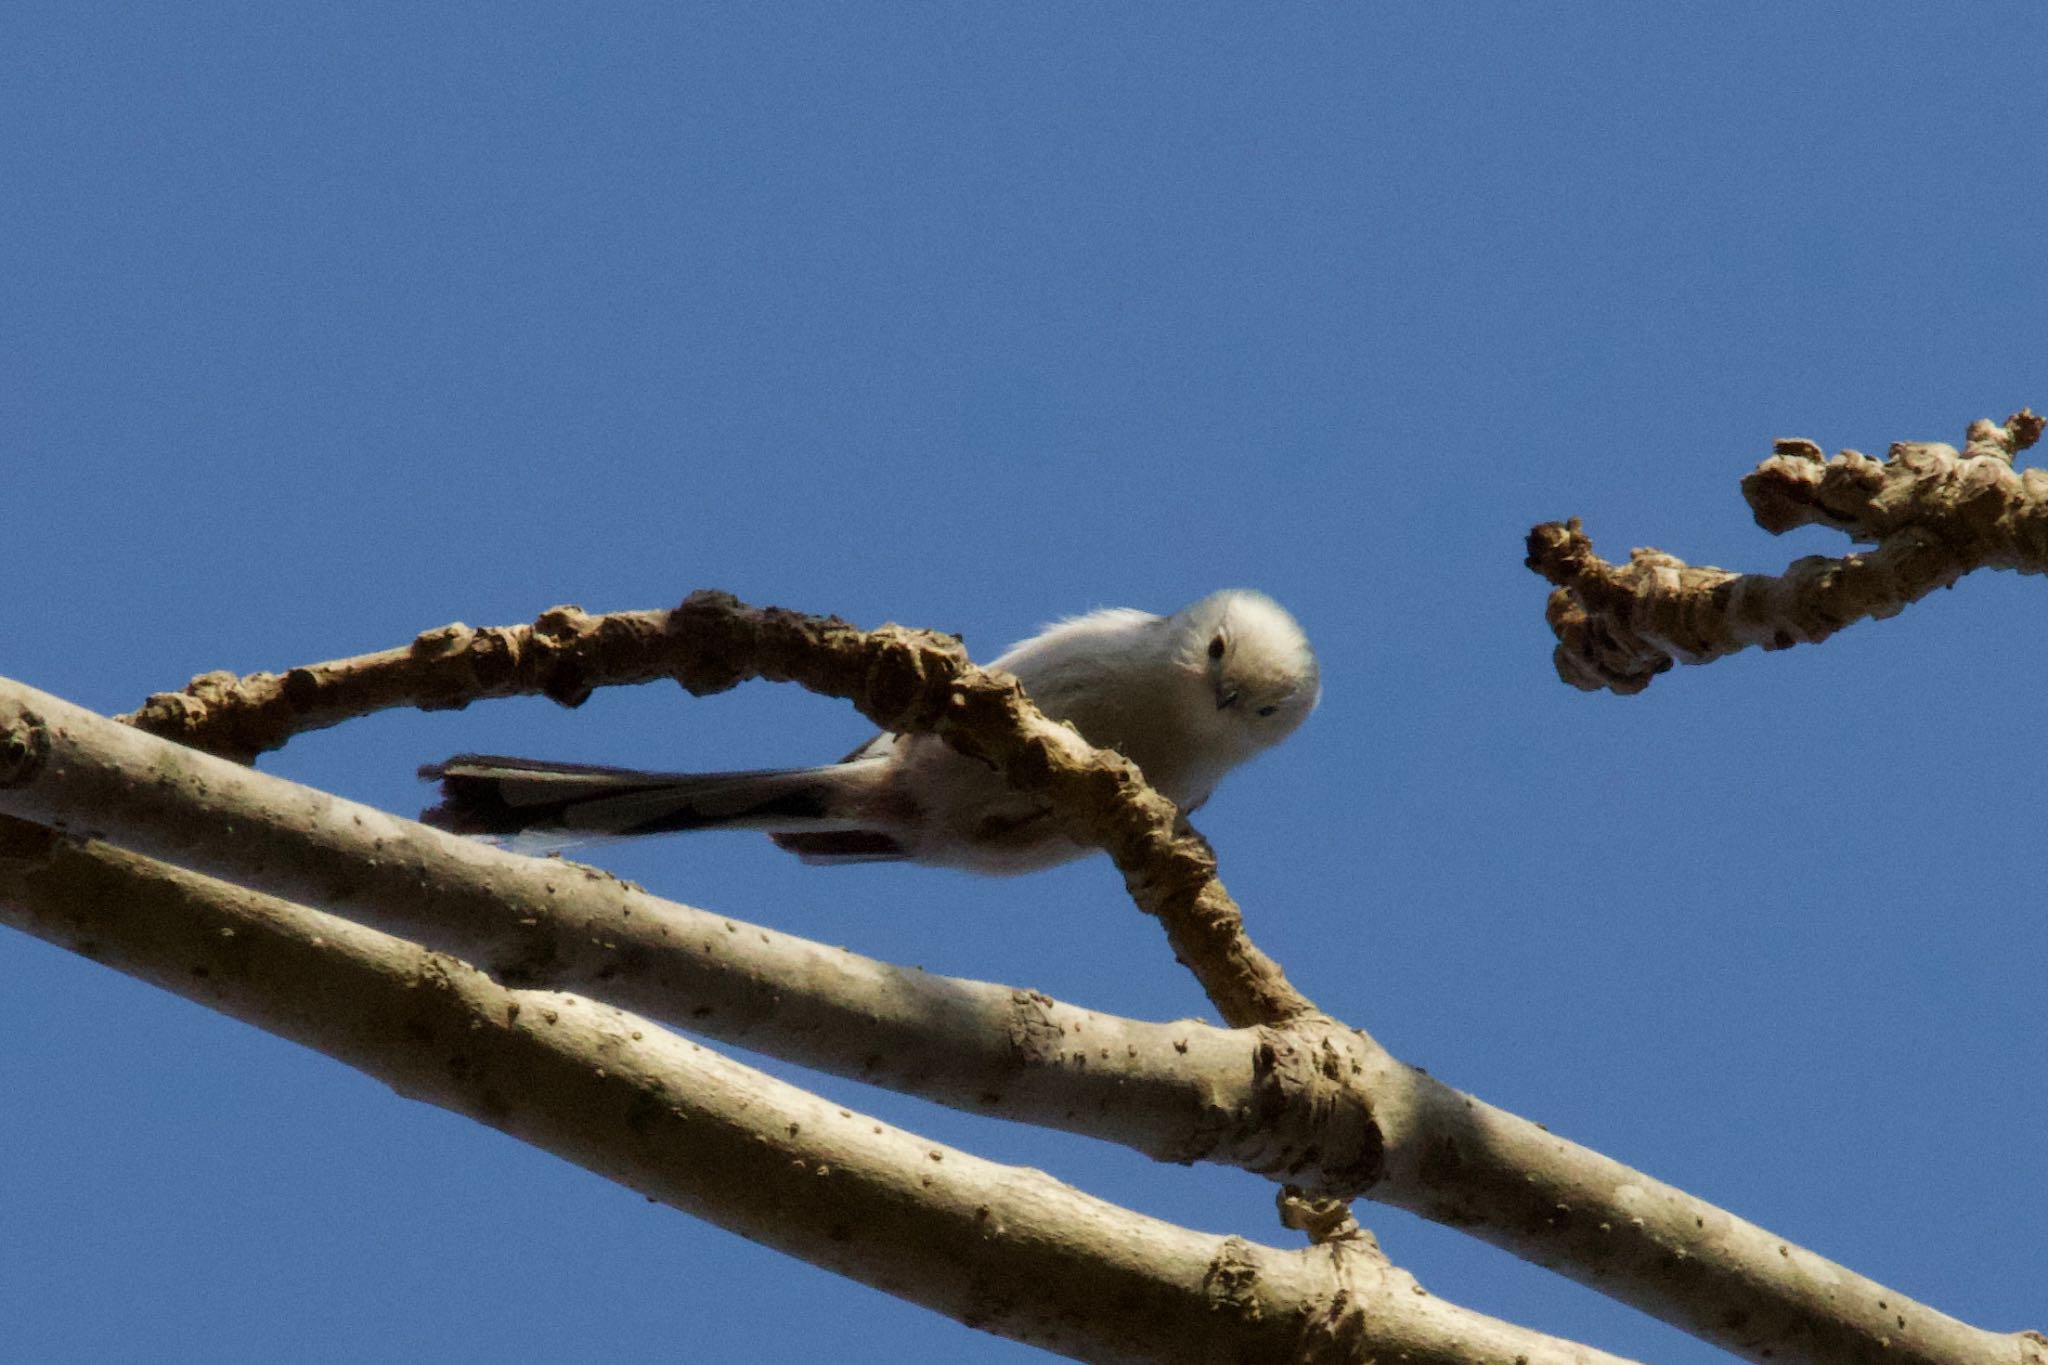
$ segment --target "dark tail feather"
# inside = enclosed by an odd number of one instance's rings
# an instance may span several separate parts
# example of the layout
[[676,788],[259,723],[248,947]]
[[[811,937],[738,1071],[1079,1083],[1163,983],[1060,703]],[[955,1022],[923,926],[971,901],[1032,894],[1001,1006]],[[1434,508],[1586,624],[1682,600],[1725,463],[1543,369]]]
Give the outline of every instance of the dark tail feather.
[[857,764],[807,769],[701,774],[647,772],[613,767],[546,762],[489,755],[460,755],[419,770],[421,777],[442,783],[442,803],[421,813],[423,822],[455,833],[504,837],[533,833],[562,836],[558,843],[716,827],[813,830],[855,825],[834,809],[843,810]]
[[803,862],[822,865],[861,862],[900,861],[909,857],[908,852],[895,836],[879,831],[871,830],[835,830],[808,832],[774,832],[769,836],[779,847],[796,854]]

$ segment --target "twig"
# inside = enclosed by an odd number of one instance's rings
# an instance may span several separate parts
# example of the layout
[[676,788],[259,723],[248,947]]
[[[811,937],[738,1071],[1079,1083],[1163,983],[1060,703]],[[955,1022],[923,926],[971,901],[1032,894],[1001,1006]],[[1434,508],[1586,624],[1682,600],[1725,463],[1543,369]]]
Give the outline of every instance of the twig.
[[1884,618],[1979,567],[2048,573],[2048,470],[2014,471],[2011,460],[2042,435],[2043,419],[2024,409],[1999,426],[1983,419],[1971,426],[1965,450],[1934,443],[1896,444],[1882,463],[1848,450],[1827,461],[1810,441],[1784,440],[1741,484],[1758,524],[1774,535],[1807,523],[1828,526],[1877,547],[1872,553],[1800,558],[1781,575],[1738,574],[1685,562],[1654,549],[1636,549],[1625,566],[1598,558],[1578,519],[1536,526],[1528,537],[1528,566],[1554,584],[1545,615],[1559,641],[1553,657],[1560,677],[1580,689],[1635,694],[1675,663],[1704,664],[1754,645],[1770,650],[1821,641],[1858,620]]
[[1046,720],[1011,677],[975,668],[955,637],[891,626],[864,632],[836,618],[747,606],[725,593],[697,592],[672,612],[629,612],[592,616],[570,606],[551,609],[530,625],[477,630],[459,624],[424,633],[408,647],[271,674],[205,674],[177,694],[158,694],[125,720],[142,730],[243,762],[283,744],[291,735],[390,707],[452,708],[480,698],[540,694],[574,707],[599,686],[674,678],[695,696],[723,691],[751,678],[794,682],[813,692],[844,698],[884,730],[936,733],[959,750],[990,763],[1018,789],[1043,794],[1071,837],[1109,852],[1139,908],[1159,919],[1178,958],[1193,972],[1226,1022],[1236,1026],[1279,1023],[1315,1015],[1317,1009],[1246,935],[1241,912],[1221,883],[1209,844],[1118,754],[1091,748],[1072,728]]

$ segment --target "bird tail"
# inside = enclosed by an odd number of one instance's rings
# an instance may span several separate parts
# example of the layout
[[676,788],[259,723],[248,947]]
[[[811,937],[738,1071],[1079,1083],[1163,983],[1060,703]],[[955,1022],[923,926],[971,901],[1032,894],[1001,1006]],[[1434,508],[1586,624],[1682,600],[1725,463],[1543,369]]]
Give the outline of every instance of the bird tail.
[[420,777],[442,783],[441,803],[421,813],[422,822],[456,833],[488,836],[530,850],[569,847],[602,839],[706,828],[740,828],[825,835],[864,828],[852,809],[880,772],[872,759],[815,768],[698,774],[649,772],[615,767],[544,762],[500,756],[465,754],[419,769]]

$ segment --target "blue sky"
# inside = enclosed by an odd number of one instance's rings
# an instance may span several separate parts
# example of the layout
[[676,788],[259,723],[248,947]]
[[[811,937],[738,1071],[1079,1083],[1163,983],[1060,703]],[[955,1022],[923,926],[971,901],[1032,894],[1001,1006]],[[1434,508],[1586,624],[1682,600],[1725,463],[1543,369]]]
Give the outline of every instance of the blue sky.
[[[1,562],[14,612],[0,671],[109,712],[210,668],[269,669],[396,644],[434,624],[526,621],[545,606],[660,607],[709,585],[761,602],[957,630],[983,659],[1050,618],[1104,604],[1170,610],[1220,585],[1258,585],[1294,609],[1324,659],[1325,704],[1293,741],[1229,781],[1200,818],[1261,943],[1321,1002],[1437,1074],[1985,1327],[2043,1327],[2048,1181],[2032,1111],[2048,1050],[2035,689],[2047,666],[2038,585],[1989,575],[1821,646],[1678,672],[1633,699],[1576,694],[1553,677],[1540,582],[1520,566],[1529,524],[1577,513],[1610,557],[1640,543],[1741,570],[1842,547],[1811,529],[1775,542],[1750,524],[1736,482],[1784,434],[1875,452],[2048,400],[2048,105],[2031,73],[2048,18],[2036,4],[1811,6],[164,6],[25,3],[0,29],[0,447],[11,475]],[[45,1362],[733,1359],[1043,1359],[701,1225],[278,1041],[13,934],[0,938],[0,1318],[21,1359]],[[603,861],[660,893],[877,955],[1149,1018],[1207,1009],[1103,860],[1004,883],[917,868],[805,869],[752,835],[699,835],[619,849]],[[414,766],[464,748],[676,767],[759,766],[837,756],[864,733],[845,706],[764,685],[697,702],[670,688],[374,719],[296,741],[265,768],[404,813],[423,803]],[[1268,1187],[812,1079],[857,1107],[1194,1227],[1278,1241]],[[1435,1292],[1476,1308],[1663,1363],[1724,1358],[1628,1310],[1445,1230],[1364,1205],[1388,1250]]]

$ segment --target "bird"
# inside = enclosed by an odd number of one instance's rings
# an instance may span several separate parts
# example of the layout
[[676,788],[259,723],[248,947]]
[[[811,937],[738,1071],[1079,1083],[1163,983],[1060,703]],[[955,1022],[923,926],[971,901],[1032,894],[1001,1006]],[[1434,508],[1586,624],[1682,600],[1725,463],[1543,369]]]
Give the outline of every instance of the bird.
[[[707,828],[758,829],[809,864],[908,861],[997,876],[1030,872],[1081,858],[1092,850],[1063,832],[1043,797],[1014,790],[987,764],[959,753],[934,734],[877,733],[837,763],[805,768],[713,773],[662,772],[467,753],[419,769],[421,778],[440,782],[442,803],[421,813],[423,822],[451,832],[489,838],[517,852],[546,853],[611,839]],[[1074,727],[1088,742],[1134,761],[1149,784],[1186,813],[1201,807],[1226,773],[1291,735],[1317,706],[1322,692],[1316,656],[1296,619],[1265,593],[1226,588],[1165,617],[1130,608],[1106,608],[1055,621],[986,665],[1016,677],[1044,714]]]

